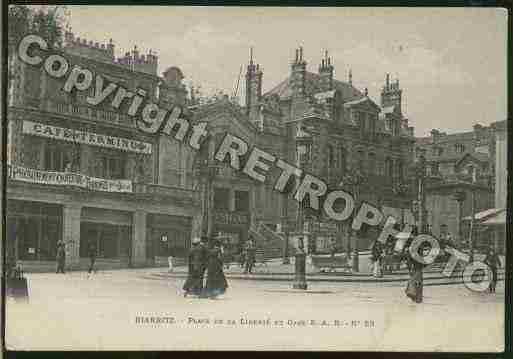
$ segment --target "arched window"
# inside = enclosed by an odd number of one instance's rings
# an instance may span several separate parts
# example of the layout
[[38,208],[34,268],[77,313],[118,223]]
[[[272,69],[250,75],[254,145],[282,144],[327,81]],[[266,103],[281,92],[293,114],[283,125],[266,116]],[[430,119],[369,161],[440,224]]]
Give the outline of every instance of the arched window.
[[339,158],[339,166],[341,170],[345,172],[347,168],[347,152],[344,147],[340,147]]
[[393,175],[393,162],[391,158],[386,158],[385,163],[385,176],[389,178],[391,178]]
[[363,149],[362,151],[361,149],[357,151],[357,161],[356,166],[360,171],[365,172],[366,170],[364,154]]

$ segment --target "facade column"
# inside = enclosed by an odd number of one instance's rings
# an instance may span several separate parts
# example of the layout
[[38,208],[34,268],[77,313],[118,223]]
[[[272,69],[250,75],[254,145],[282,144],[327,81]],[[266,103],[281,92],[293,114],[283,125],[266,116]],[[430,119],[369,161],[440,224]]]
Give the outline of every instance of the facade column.
[[132,256],[131,260],[132,266],[137,267],[144,266],[146,263],[146,252],[147,230],[147,213],[141,210],[137,210],[133,213],[132,238]]
[[80,228],[81,212],[82,206],[77,204],[65,204],[63,207],[63,224],[62,228],[63,232],[62,237],[66,250],[66,264],[72,267],[80,262]]

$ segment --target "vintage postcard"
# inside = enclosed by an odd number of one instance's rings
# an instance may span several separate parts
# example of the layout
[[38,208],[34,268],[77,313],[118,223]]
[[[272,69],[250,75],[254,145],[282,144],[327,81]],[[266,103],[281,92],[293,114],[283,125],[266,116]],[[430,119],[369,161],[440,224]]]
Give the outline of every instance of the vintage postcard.
[[330,8],[10,5],[3,10],[8,12],[7,93],[6,145],[5,271],[5,346],[11,350],[226,350],[503,352],[504,347],[506,207],[507,189],[507,10],[499,8]]

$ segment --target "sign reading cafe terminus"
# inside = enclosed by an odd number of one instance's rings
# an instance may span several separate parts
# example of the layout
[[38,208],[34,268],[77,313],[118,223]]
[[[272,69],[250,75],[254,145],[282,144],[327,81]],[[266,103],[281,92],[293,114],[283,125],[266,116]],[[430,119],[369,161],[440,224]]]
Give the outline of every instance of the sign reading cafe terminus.
[[[30,65],[43,66],[48,75],[57,78],[65,78],[63,90],[68,93],[74,90],[86,91],[93,85],[94,93],[86,98],[88,104],[95,106],[105,102],[109,98],[112,109],[119,110],[122,102],[128,106],[127,114],[133,117],[137,128],[145,133],[151,134],[162,133],[168,135],[181,142],[187,142],[192,149],[199,150],[202,143],[208,136],[207,123],[203,122],[192,125],[185,117],[180,106],[175,106],[171,110],[165,109],[145,99],[147,92],[139,88],[133,92],[114,82],[104,86],[104,78],[99,74],[95,74],[89,69],[75,65],[71,68],[70,63],[63,54],[57,51],[52,52],[48,51],[48,44],[42,37],[35,35],[28,35],[21,40],[18,49],[18,54],[21,60]],[[246,142],[234,135],[227,132],[214,155],[215,161],[226,162],[235,170],[240,170],[258,182],[265,183],[267,172],[274,166],[282,171],[273,186],[274,190],[283,193],[288,183],[294,179],[298,182],[293,198],[300,203],[308,196],[308,207],[318,211],[321,207],[327,217],[338,222],[352,219],[351,228],[359,231],[364,223],[370,226],[376,226],[384,223],[383,228],[377,240],[384,244],[389,236],[400,238],[409,237],[413,228],[406,223],[401,231],[393,227],[398,222],[393,216],[385,216],[381,210],[364,201],[357,209],[353,194],[340,189],[329,191],[326,182],[255,146],[250,147]],[[442,273],[447,276],[451,276],[458,262],[465,263],[464,278],[469,278],[476,270],[485,270],[488,278],[478,284],[469,280],[464,283],[468,288],[479,291],[486,290],[490,281],[490,273],[487,265],[479,261],[471,261],[468,255],[455,249],[446,247],[446,251],[451,255]],[[418,262],[424,264],[432,264],[440,252],[440,245],[435,238],[427,234],[418,234],[409,247],[410,255]],[[429,243],[429,254],[422,256],[418,250]],[[344,203],[343,210],[335,209],[334,203],[338,201]],[[398,240],[396,244],[399,250],[405,245],[405,241]],[[248,158],[243,164],[242,156]]]

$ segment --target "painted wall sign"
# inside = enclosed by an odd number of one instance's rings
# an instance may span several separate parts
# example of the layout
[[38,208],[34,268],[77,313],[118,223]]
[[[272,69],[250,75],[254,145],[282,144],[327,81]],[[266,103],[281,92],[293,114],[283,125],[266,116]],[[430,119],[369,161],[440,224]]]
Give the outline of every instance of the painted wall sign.
[[245,214],[243,214],[235,212],[221,212],[217,211],[219,212],[214,212],[213,217],[214,222],[217,223],[221,224],[240,225],[244,225],[248,223],[248,216]]
[[8,178],[13,180],[50,185],[55,185],[74,186],[96,191],[113,192],[132,192],[132,182],[129,180],[112,180],[92,177],[77,173],[45,171],[27,168],[19,166],[8,165]]
[[100,134],[73,129],[54,126],[44,124],[30,121],[23,121],[23,133],[26,134],[72,142],[95,146],[105,147],[125,151],[148,154],[152,154],[152,147],[151,143],[143,142],[126,138],[117,137]]

